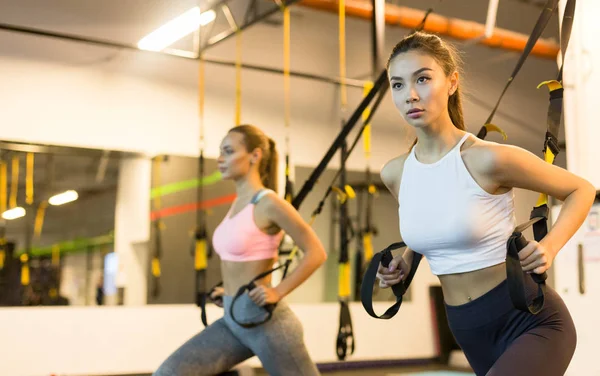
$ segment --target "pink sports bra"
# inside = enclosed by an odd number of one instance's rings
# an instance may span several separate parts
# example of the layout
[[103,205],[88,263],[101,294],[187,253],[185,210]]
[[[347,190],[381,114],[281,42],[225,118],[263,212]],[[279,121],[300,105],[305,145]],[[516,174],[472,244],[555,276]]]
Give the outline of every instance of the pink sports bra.
[[223,220],[216,229],[213,235],[213,244],[214,248],[222,260],[231,261],[248,261],[268,259],[272,259],[278,257],[278,248],[283,236],[283,230],[274,235],[270,235],[265,233],[258,228],[254,220],[254,207],[264,195],[272,191],[264,189],[255,194],[250,203],[234,216],[230,218],[231,211],[234,205],[232,205],[227,214]]

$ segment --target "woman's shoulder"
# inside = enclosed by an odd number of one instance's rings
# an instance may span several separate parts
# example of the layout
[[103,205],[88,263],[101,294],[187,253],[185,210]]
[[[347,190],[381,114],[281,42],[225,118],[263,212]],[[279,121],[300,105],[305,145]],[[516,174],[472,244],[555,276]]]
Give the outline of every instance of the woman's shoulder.
[[465,143],[461,151],[461,155],[468,167],[473,169],[480,173],[489,174],[494,172],[504,162],[502,162],[509,153],[514,153],[518,149],[522,149],[515,146],[480,139],[472,135]]
[[405,162],[407,158],[410,153],[405,153],[390,160],[384,164],[380,171],[380,176],[383,182],[391,193],[397,198]]

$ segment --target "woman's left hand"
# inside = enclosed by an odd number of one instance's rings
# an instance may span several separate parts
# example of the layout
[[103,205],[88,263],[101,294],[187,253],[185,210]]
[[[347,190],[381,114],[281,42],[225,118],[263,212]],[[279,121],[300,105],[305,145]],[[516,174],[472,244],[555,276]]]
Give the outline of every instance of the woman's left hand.
[[541,274],[548,270],[552,264],[555,255],[545,246],[535,241],[529,241],[526,247],[519,252],[519,257],[523,271],[530,273]]
[[268,304],[273,304],[279,302],[281,297],[277,290],[274,288],[267,287],[262,285],[258,285],[257,287],[251,290],[248,294],[252,301],[259,306],[264,306]]

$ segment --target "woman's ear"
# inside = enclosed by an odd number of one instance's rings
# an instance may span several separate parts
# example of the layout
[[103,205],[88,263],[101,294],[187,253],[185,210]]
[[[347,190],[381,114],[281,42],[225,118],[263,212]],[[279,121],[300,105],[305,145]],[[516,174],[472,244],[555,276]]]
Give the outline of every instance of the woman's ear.
[[458,71],[454,71],[450,76],[449,79],[450,81],[449,96],[451,96],[455,93],[458,88],[459,80],[459,75]]
[[262,150],[259,148],[255,148],[252,152],[250,158],[250,164],[258,164],[262,157]]

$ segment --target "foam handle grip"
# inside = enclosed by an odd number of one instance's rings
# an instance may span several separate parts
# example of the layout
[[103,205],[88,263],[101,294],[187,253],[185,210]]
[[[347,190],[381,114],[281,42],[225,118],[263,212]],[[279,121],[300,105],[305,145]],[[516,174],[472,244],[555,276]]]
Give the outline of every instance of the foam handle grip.
[[[527,246],[528,242],[522,234],[515,240],[515,244],[517,248],[518,253],[519,252],[524,248]],[[545,272],[541,274],[531,273],[532,278],[537,284],[544,282],[547,278],[547,273]]]

